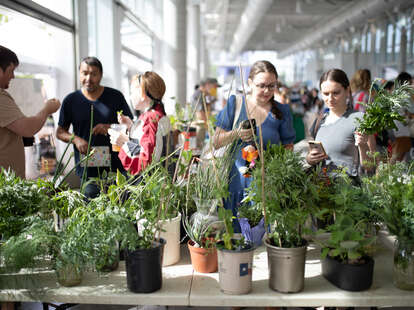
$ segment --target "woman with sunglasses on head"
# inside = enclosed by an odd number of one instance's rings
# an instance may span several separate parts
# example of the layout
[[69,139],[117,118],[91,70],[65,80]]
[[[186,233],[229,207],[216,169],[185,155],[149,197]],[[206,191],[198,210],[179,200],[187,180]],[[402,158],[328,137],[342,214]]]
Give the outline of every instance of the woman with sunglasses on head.
[[[368,153],[369,149],[368,142],[374,140],[373,136],[362,135],[356,131],[358,125],[356,119],[362,117],[363,113],[354,111],[352,104],[352,95],[350,89],[350,84],[345,72],[339,69],[331,69],[323,74],[320,79],[320,87],[323,100],[329,111],[316,120],[310,130],[315,140],[321,142],[325,150],[326,154],[317,148],[311,148],[306,157],[307,162],[311,165],[316,165],[321,162],[331,171],[341,167],[345,168],[347,174],[354,177],[358,176],[360,166],[364,168],[372,169],[369,167],[364,167],[369,158]],[[350,104],[346,101],[350,99]]]
[[170,122],[165,112],[162,100],[166,87],[164,81],[157,73],[148,71],[141,75],[135,75],[132,79],[131,84],[130,95],[132,103],[135,109],[141,112],[138,119],[135,123],[127,116],[118,113],[118,120],[120,124],[125,124],[129,133],[128,135],[124,133],[111,130],[108,131],[111,137],[111,143],[120,147],[119,157],[125,169],[133,175],[139,174],[144,169],[153,161],[159,161],[163,150],[163,138],[167,135],[170,130]]
[[[248,79],[248,84],[251,90],[247,96],[241,100],[241,108],[238,116],[236,110],[236,96],[231,95],[224,109],[218,114],[216,123],[217,127],[213,140],[216,149],[230,144],[237,140],[239,146],[235,153],[235,162],[230,172],[229,197],[225,202],[226,209],[232,209],[234,216],[237,216],[237,211],[244,194],[244,190],[248,187],[251,182],[251,178],[245,175],[246,162],[242,156],[242,149],[247,145],[253,141],[252,129],[240,129],[239,124],[248,119],[254,119],[256,124],[256,130],[255,135],[259,144],[259,125],[262,129],[263,143],[265,150],[268,143],[275,144],[282,144],[288,148],[293,149],[293,142],[295,139],[295,132],[293,128],[292,116],[288,105],[283,105],[274,100],[274,91],[277,86],[278,76],[276,69],[269,61],[257,61],[252,65]],[[240,232],[240,227],[238,221],[234,221],[234,226],[235,232]]]

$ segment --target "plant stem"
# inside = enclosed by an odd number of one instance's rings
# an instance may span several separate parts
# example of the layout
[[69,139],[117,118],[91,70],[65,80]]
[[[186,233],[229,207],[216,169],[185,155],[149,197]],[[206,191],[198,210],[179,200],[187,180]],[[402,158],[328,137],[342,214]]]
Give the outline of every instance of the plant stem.
[[[88,142],[87,155],[89,155],[90,149],[90,145],[92,136],[93,122],[93,114],[94,110],[93,109],[93,105],[91,105],[91,109],[90,124],[90,129],[89,138]],[[86,178],[87,172],[86,174],[88,167],[88,163],[89,157],[87,157],[84,168],[81,181],[80,187],[81,189],[81,193],[84,193],[84,183]]]

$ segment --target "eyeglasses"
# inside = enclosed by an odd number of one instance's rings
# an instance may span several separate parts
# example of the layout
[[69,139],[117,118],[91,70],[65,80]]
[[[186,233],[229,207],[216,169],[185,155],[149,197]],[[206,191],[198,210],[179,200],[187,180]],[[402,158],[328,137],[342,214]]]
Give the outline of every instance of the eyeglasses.
[[260,84],[255,84],[253,83],[255,86],[261,90],[269,89],[267,90],[271,91],[274,90],[277,86],[277,82],[273,82],[275,83],[267,84],[267,85],[262,83]]

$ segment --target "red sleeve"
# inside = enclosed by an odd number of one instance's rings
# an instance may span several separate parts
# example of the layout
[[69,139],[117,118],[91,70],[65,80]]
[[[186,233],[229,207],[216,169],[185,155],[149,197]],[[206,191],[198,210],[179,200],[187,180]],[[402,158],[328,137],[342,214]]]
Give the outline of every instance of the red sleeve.
[[149,113],[142,119],[143,125],[142,129],[143,133],[140,142],[141,150],[137,156],[129,157],[122,147],[118,156],[125,169],[134,175],[139,173],[148,166],[151,161],[156,142],[156,135],[158,126],[158,122],[160,118],[157,113]]

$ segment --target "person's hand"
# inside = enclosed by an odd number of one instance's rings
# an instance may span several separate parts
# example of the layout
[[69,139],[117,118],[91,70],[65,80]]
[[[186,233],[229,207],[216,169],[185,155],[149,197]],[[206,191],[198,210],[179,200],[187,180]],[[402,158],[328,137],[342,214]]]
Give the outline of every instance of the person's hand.
[[317,149],[312,149],[307,155],[306,157],[306,161],[311,165],[315,165],[327,158],[327,155]]
[[53,113],[57,111],[60,107],[61,105],[59,100],[55,98],[51,99],[50,99],[45,102],[45,109],[48,115]]
[[368,136],[366,135],[364,135],[356,131],[354,134],[355,140],[355,145],[357,146],[366,145],[368,142]]
[[133,123],[131,119],[127,116],[120,113],[118,113],[118,117],[117,117],[119,124],[125,124],[127,127],[129,131]]
[[116,145],[120,147],[122,147],[124,143],[129,141],[129,137],[125,134],[119,131],[114,130],[110,128],[108,131],[108,133],[110,136],[110,140],[111,144]]
[[74,140],[73,138],[73,143],[76,147],[80,153],[86,155],[88,147],[88,142],[82,138],[77,136],[75,136]]
[[253,136],[252,129],[244,129],[239,128],[237,131],[239,138],[244,142],[248,142],[253,140]]
[[95,135],[107,135],[108,131],[109,127],[110,129],[110,124],[105,124],[99,123],[101,124],[97,124],[92,130],[92,134]]

